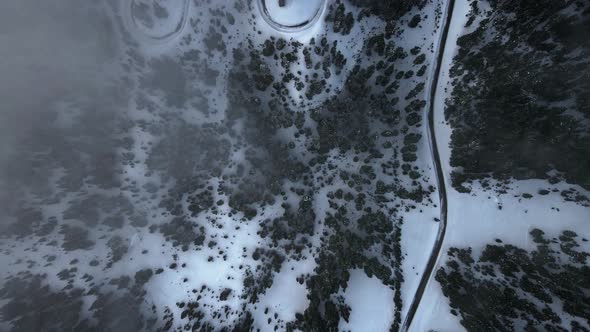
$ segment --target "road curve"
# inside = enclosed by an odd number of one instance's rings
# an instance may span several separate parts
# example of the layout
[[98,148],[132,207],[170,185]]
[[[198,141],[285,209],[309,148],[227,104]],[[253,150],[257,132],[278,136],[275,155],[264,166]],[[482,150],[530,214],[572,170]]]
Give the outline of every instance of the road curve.
[[426,287],[433,274],[435,265],[441,250],[446,231],[447,223],[447,200],[445,183],[437,145],[435,133],[434,118],[435,95],[437,91],[437,86],[450,24],[455,3],[455,0],[448,0],[443,20],[444,25],[436,57],[436,65],[430,88],[428,115],[428,135],[431,153],[435,169],[438,191],[439,195],[440,215],[439,229],[429,258],[423,274],[405,319],[401,328],[402,331],[408,331],[423,296]]

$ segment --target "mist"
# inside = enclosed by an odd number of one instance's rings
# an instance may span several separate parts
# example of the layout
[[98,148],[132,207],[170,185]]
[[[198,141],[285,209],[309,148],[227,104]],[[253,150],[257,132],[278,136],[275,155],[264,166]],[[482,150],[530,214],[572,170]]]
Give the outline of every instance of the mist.
[[[104,4],[82,4],[76,1],[47,1],[25,0],[16,2],[11,1],[0,4],[0,69],[2,76],[0,83],[0,158],[0,183],[19,182],[33,187],[43,185],[27,178],[19,179],[14,177],[14,169],[25,168],[32,165],[19,165],[14,163],[28,158],[31,147],[43,134],[37,130],[49,131],[72,125],[72,120],[65,112],[58,117],[59,104],[81,102],[101,106],[108,97],[107,88],[115,84],[115,63],[120,51],[120,42],[114,23],[107,14]],[[3,190],[1,194],[12,200],[18,198],[9,190]],[[6,211],[13,207],[14,201],[3,204],[2,210]],[[75,115],[89,110],[80,108]]]
[[588,45],[579,33],[589,26],[590,7],[582,2],[539,1],[403,0],[388,1],[330,0],[19,0],[0,3],[0,331],[392,331],[485,329],[490,316],[497,331],[528,323],[530,329],[590,329],[585,317],[588,289],[571,282],[587,276],[589,199],[588,82]]

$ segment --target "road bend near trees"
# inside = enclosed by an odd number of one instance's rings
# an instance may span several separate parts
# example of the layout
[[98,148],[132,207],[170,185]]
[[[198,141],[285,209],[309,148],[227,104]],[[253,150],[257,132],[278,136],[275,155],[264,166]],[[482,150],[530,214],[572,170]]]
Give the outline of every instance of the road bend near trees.
[[441,250],[446,231],[447,223],[447,200],[445,183],[438,149],[436,140],[434,120],[435,100],[444,52],[453,11],[454,10],[455,0],[447,0],[442,22],[444,24],[437,49],[435,69],[431,79],[430,90],[428,104],[428,134],[433,163],[434,163],[436,176],[438,187],[440,214],[439,230],[425,269],[402,326],[402,331],[408,331],[424,294],[427,285],[432,276],[435,266]]

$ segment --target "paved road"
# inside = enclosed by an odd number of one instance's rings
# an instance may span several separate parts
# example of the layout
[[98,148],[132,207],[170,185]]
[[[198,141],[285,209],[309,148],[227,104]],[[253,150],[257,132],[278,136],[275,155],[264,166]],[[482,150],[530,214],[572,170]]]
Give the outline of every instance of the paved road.
[[429,280],[431,279],[437,259],[440,253],[446,231],[447,223],[447,201],[445,184],[435,135],[434,116],[435,99],[440,71],[449,29],[455,2],[455,0],[448,0],[443,21],[444,25],[436,57],[436,65],[430,87],[430,93],[428,102],[429,106],[428,113],[428,134],[432,157],[435,168],[438,187],[440,211],[440,215],[439,230],[428,261],[416,292],[402,326],[402,331],[408,331],[420,303]]

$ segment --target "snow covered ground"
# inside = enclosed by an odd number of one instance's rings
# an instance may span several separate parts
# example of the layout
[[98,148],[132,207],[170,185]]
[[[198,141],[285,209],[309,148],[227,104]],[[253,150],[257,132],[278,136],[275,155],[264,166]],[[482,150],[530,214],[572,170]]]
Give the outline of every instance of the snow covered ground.
[[[480,16],[470,28],[465,28],[470,10],[470,0],[456,0],[441,68],[439,82],[436,93],[434,119],[436,136],[445,178],[448,202],[447,230],[435,271],[445,264],[448,258],[447,250],[452,247],[472,248],[474,257],[480,256],[482,248],[500,238],[503,243],[515,245],[526,250],[536,249],[529,231],[537,228],[541,229],[551,237],[557,237],[564,230],[573,230],[586,236],[590,233],[590,226],[587,222],[590,217],[589,208],[570,201],[564,201],[558,192],[572,187],[581,192],[589,193],[579,186],[565,183],[550,184],[545,180],[512,180],[508,191],[500,194],[476,182],[472,187],[471,193],[460,193],[451,185],[450,146],[452,129],[444,117],[445,100],[452,90],[450,75],[451,62],[457,51],[456,44],[457,38],[477,27]],[[449,299],[443,295],[440,284],[432,276],[429,282],[410,331],[460,331],[465,329],[459,322],[460,317],[450,314]],[[540,189],[552,192],[548,195],[537,195]],[[523,194],[535,194],[532,199],[523,198]],[[493,179],[489,187],[495,187]],[[590,247],[584,243],[584,251]],[[480,7],[486,3],[479,1]],[[569,316],[563,312],[564,317]]]
[[[21,57],[29,45],[2,52],[5,59],[0,68],[11,69],[12,88],[0,90],[8,105],[19,112],[0,114],[0,204],[5,211],[0,222],[0,330],[91,329],[123,331],[144,330],[314,330],[387,331],[400,329],[421,282],[441,225],[437,181],[426,116],[447,1],[426,1],[421,8],[401,2],[314,1],[311,7],[303,1],[269,2],[268,12],[277,22],[288,26],[317,13],[317,20],[300,30],[276,29],[265,20],[256,1],[166,1],[150,0],[107,1],[76,7],[76,20],[69,23],[67,10],[49,6],[40,12],[32,0],[24,0],[24,18],[41,15],[37,26],[24,20],[0,20],[21,28],[0,36],[2,44],[15,38],[34,39],[39,30],[44,41],[31,46],[28,57]],[[527,249],[535,247],[529,231],[540,227],[551,238],[568,228],[587,232],[588,208],[562,199],[557,191],[573,186],[537,180],[514,181],[502,195],[474,184],[471,193],[458,193],[450,183],[450,126],[444,119],[444,105],[451,88],[449,74],[456,43],[468,18],[469,0],[456,0],[435,95],[434,129],[444,175],[448,207],[447,230],[434,273],[447,262],[450,247],[471,247],[475,256],[496,239]],[[411,326],[411,331],[457,331],[463,329],[432,273]],[[11,96],[36,82],[51,89],[30,88],[28,96]],[[549,194],[528,197],[542,189]],[[16,10],[15,5],[4,5],[7,12]],[[74,60],[64,66],[63,57]]]
[[[293,326],[305,330],[309,324],[330,324],[356,331],[367,328],[386,331],[401,322],[416,291],[438,228],[438,200],[424,117],[425,84],[434,62],[433,39],[439,39],[441,2],[428,3],[422,8],[402,8],[398,17],[369,8],[329,3],[309,28],[299,31],[278,31],[266,24],[255,2],[130,1],[97,3],[87,14],[100,17],[110,33],[101,35],[117,46],[108,59],[115,69],[98,96],[109,96],[109,114],[102,110],[104,99],[77,100],[81,95],[75,87],[63,97],[50,94],[47,104],[54,119],[34,128],[31,142],[15,160],[26,162],[40,175],[43,188],[23,183],[15,215],[6,217],[7,229],[1,247],[4,308],[19,305],[19,297],[26,300],[25,310],[11,313],[2,324],[18,330],[42,321],[39,316],[49,302],[58,312],[63,305],[71,320],[49,321],[47,328],[98,326],[107,329],[148,329],[151,325],[163,328],[252,326],[264,332]],[[268,12],[283,23],[285,9],[272,5]],[[343,265],[327,272],[337,285],[320,274],[334,260]],[[333,303],[339,310],[333,318],[323,308]],[[109,310],[121,304],[126,310]]]

